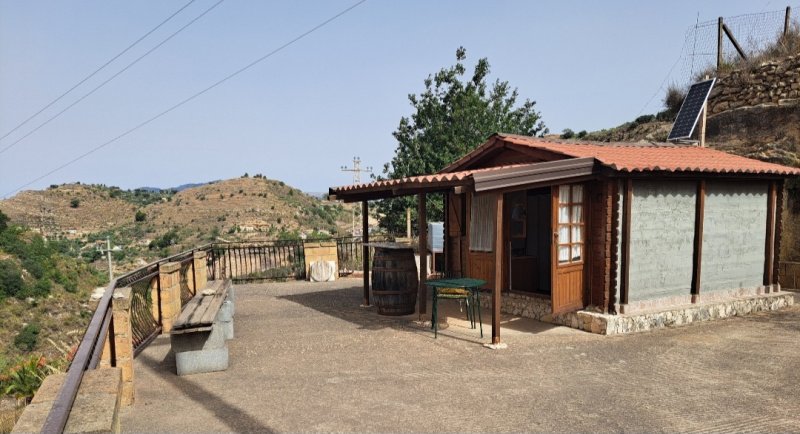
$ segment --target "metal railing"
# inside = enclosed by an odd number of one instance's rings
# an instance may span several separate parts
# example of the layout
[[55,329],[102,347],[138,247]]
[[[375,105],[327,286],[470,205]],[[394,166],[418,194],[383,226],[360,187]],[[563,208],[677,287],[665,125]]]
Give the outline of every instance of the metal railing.
[[285,240],[242,242],[214,243],[210,252],[212,265],[209,272],[209,278],[228,278],[236,282],[267,280],[300,279],[305,278],[305,262],[303,240]]
[[[134,347],[134,354],[138,354],[161,330],[160,301],[153,299],[153,293],[159,298],[159,265],[169,262],[181,262],[194,257],[194,251],[211,250],[211,244],[159,260],[112,280],[106,288],[91,319],[67,372],[66,378],[53,404],[43,427],[43,432],[63,432],[85,371],[91,369],[96,369],[102,356],[105,342],[109,334],[112,314],[111,305],[112,296],[115,289],[128,286],[132,286],[131,315],[131,323]],[[153,292],[153,284],[157,288]]]
[[[355,271],[363,271],[363,238],[358,235],[353,237],[345,237],[335,238],[337,246],[337,258],[339,270],[339,275],[343,276],[351,274]],[[381,236],[372,236],[369,241],[372,242],[378,242],[391,241],[391,237]],[[370,263],[374,254],[374,248],[370,247]]]

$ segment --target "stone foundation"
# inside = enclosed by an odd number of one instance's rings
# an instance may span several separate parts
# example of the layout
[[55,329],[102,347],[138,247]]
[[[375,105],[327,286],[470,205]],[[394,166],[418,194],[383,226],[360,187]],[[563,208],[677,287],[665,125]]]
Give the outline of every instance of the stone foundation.
[[[530,296],[515,293],[503,294],[501,309],[503,313],[525,317],[595,333],[609,335],[631,333],[685,325],[698,322],[744,315],[756,312],[778,310],[794,304],[793,293],[773,292],[769,293],[706,301],[679,306],[664,307],[659,310],[619,315],[604,314],[584,310],[553,316],[549,298]],[[491,307],[491,298],[489,294],[482,294],[481,305]]]

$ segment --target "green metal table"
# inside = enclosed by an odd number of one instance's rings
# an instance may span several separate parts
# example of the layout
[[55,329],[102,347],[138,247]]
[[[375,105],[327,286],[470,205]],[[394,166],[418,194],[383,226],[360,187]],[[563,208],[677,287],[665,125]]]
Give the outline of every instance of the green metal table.
[[[436,339],[438,336],[438,299],[464,299],[467,303],[467,315],[470,322],[471,328],[475,328],[475,310],[477,307],[478,320],[481,338],[483,338],[482,322],[481,313],[479,292],[480,288],[486,284],[484,280],[469,278],[446,278],[426,281],[426,285],[432,288],[432,325]],[[440,294],[440,290],[451,288],[466,290],[467,294],[460,293],[457,291],[446,291]]]

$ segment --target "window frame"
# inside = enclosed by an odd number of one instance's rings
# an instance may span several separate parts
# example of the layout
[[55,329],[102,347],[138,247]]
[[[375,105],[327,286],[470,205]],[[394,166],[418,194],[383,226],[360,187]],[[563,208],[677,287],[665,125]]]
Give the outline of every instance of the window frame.
[[[556,234],[558,234],[556,246],[556,261],[559,266],[564,266],[584,263],[586,254],[586,187],[582,184],[565,184],[556,187]],[[564,205],[568,208],[567,223],[562,223],[561,218],[561,209]],[[569,188],[568,202],[562,202],[561,193],[561,188]],[[569,251],[568,257],[565,261],[560,258],[560,254],[562,247],[568,247]],[[580,207],[580,220],[575,222],[573,212],[576,207]],[[580,201],[575,201],[575,187],[580,187],[581,191],[581,196]],[[580,231],[580,240],[576,241],[572,240],[575,227]],[[561,238],[561,229],[566,227],[568,236],[566,242]],[[580,254],[578,258],[574,260],[576,247],[580,248]]]

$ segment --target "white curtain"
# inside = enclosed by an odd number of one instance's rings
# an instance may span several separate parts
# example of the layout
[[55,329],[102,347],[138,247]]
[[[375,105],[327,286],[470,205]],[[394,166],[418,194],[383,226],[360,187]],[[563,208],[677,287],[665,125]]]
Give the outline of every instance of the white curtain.
[[496,217],[496,196],[493,194],[474,194],[472,198],[470,229],[470,250],[475,251],[489,252],[493,251],[495,232],[494,221]]

